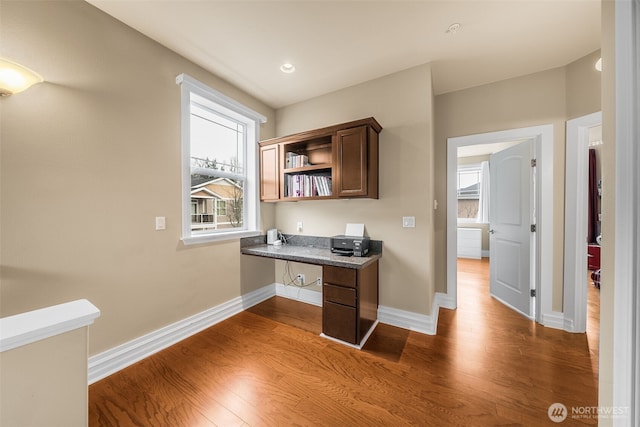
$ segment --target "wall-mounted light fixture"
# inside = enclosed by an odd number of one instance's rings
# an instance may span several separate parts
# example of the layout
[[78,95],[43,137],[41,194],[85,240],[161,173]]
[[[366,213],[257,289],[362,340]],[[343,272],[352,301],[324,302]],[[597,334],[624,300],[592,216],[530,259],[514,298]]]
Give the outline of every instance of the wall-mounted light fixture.
[[39,83],[44,81],[41,75],[21,65],[3,58],[0,58],[0,96],[8,96],[25,90],[34,84]]

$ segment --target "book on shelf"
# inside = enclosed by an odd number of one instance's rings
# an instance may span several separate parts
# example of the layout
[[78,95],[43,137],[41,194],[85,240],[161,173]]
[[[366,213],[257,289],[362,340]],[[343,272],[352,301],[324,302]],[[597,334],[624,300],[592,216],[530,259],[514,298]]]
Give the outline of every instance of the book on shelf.
[[306,166],[310,165],[308,161],[308,156],[304,155],[300,155],[293,152],[285,152],[285,168],[297,168]]
[[315,197],[317,196],[324,197],[332,195],[331,186],[331,177],[327,176],[319,175],[293,174],[286,175],[285,197]]

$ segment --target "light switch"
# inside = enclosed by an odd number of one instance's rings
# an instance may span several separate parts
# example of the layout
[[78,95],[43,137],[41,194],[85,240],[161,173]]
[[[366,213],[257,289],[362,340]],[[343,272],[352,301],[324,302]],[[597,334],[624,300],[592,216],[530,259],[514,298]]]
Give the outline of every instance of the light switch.
[[407,217],[403,217],[403,228],[415,228],[415,217],[413,216],[405,216]]
[[166,228],[166,218],[164,217],[156,217],[155,220],[155,229],[158,230],[165,230]]

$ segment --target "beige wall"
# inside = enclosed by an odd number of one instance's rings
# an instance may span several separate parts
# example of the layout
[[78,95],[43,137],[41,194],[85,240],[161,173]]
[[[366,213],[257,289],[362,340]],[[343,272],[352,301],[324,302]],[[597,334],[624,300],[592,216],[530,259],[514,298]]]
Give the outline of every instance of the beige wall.
[[303,263],[291,262],[276,260],[275,271],[275,283],[290,284],[291,278],[295,278],[299,274],[305,274],[305,279],[306,289],[321,292],[321,285],[307,285],[310,283],[317,280],[318,277],[322,277],[322,267],[320,266]]
[[[567,66],[447,94],[440,95],[435,98],[435,176],[446,177],[447,138],[496,131],[548,124],[554,125],[554,154],[553,177],[554,181],[553,240],[554,257],[553,274],[553,310],[562,312],[563,273],[564,193],[565,127],[570,103],[573,111],[583,115],[600,110],[599,97],[592,92],[600,93],[599,79],[587,78],[590,74],[591,60],[598,52]],[[443,266],[436,271],[437,291],[446,292],[446,208],[436,211],[435,223],[436,265]],[[444,204],[446,197],[446,179],[436,180],[435,197]],[[586,87],[578,87],[567,80],[574,78],[592,83]]]
[[566,70],[566,76],[567,120],[572,119],[593,113],[601,110],[601,73],[595,69],[595,64],[601,56],[600,49],[567,65]]
[[[262,137],[274,137],[274,110],[82,1],[2,2],[0,23],[1,55],[31,67],[43,75],[47,82],[0,101],[2,150],[1,167],[1,317],[86,297],[103,313],[91,328],[90,354],[95,354],[273,282],[274,262],[240,256],[238,241],[186,247],[180,243],[181,198],[180,147],[180,87],[175,84],[177,74],[187,73],[266,116],[269,122],[262,127]],[[263,223],[274,223],[274,206],[264,205]],[[167,230],[154,231],[154,216],[166,216]]]
[[[365,223],[367,233],[371,238],[384,241],[384,252],[380,264],[380,305],[423,314],[430,314],[434,288],[433,217],[431,208],[433,199],[432,106],[431,72],[429,65],[423,65],[281,109],[277,111],[277,135],[284,135],[371,116],[375,117],[384,128],[380,136],[380,200],[365,199],[287,202],[276,205],[276,226],[285,233],[296,233],[296,221],[303,221],[305,235],[329,236],[344,233],[346,223]],[[402,216],[416,216],[416,229],[402,229]]]
[[[272,109],[83,2],[2,2],[0,17],[1,54],[29,66],[43,74],[47,82],[18,95],[1,100],[1,263],[0,313],[1,317],[85,297],[101,309],[102,315],[91,328],[90,354],[95,354],[277,280],[273,261],[239,256],[238,241],[190,247],[180,245],[180,170],[179,89],[173,79],[184,71],[267,116],[269,121],[262,129],[262,139],[374,115],[384,128],[380,140],[380,200],[312,201],[261,205],[263,229],[274,226],[294,234],[296,221],[304,221],[304,234],[329,236],[342,233],[346,222],[365,222],[369,236],[385,241],[381,265],[380,304],[429,315],[434,291],[446,291],[446,137],[450,137],[551,123],[555,126],[554,178],[556,182],[554,225],[556,259],[562,256],[564,120],[599,110],[599,86],[586,68],[592,67],[590,56],[565,67],[439,96],[433,100],[430,66],[421,66],[278,110],[277,116]],[[554,309],[561,309],[562,263],[554,265]],[[606,351],[601,356],[601,385],[608,383],[607,360],[612,360]],[[153,230],[154,216],[167,216],[167,230],[159,232]],[[416,216],[416,229],[402,229],[401,216]],[[603,330],[607,330],[609,293],[603,292]],[[605,252],[603,265],[612,265],[612,252]],[[439,200],[439,210],[432,211],[433,198]]]
[[[603,184],[602,211],[603,218],[602,229],[603,238],[602,243],[601,273],[600,312],[599,369],[599,407],[611,407],[613,403],[613,368],[614,358],[613,349],[615,272],[614,268],[615,254],[615,184],[616,109],[615,84],[615,2],[602,0],[602,54],[603,62],[602,83],[602,100],[603,122],[602,131],[604,143],[602,147],[602,162]],[[610,419],[599,420],[599,426],[612,426],[614,422]]]
[[73,331],[0,353],[0,426],[37,427],[43,426],[54,427],[80,426],[87,425],[88,410],[87,369],[87,326]]

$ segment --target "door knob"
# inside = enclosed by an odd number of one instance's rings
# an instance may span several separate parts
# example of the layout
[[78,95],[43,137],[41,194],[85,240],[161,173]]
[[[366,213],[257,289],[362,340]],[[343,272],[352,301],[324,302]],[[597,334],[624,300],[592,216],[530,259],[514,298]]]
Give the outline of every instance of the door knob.
[[491,228],[488,232],[491,234],[494,234],[496,232],[492,229]]

